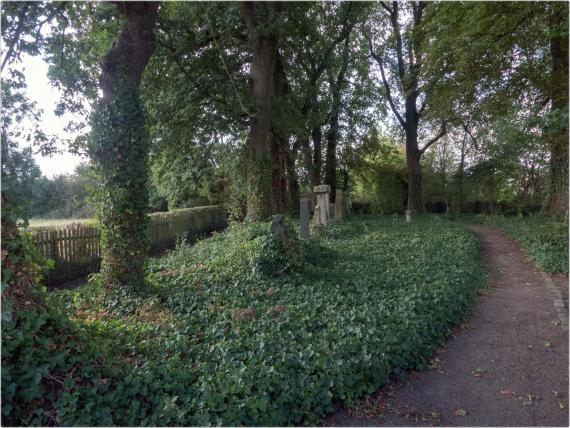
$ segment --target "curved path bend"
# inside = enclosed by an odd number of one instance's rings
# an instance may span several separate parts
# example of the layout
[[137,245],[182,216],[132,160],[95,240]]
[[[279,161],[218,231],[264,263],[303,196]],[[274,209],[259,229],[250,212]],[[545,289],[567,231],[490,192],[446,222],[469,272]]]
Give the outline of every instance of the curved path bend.
[[[489,277],[489,284],[475,305],[470,318],[435,356],[430,370],[423,372],[412,372],[405,382],[390,384],[372,396],[351,407],[343,407],[323,421],[323,425],[351,426],[569,426],[568,405],[568,346],[567,301],[561,308],[543,274],[529,261],[516,243],[497,230],[479,225],[469,225],[470,229],[478,236]],[[566,322],[560,318],[566,314]]]

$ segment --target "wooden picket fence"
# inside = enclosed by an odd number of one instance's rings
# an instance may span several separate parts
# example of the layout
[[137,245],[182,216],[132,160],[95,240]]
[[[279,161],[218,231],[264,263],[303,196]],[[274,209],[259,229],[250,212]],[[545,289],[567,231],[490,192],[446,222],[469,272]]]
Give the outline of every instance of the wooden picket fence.
[[[39,253],[46,259],[54,260],[54,267],[45,274],[44,283],[49,286],[72,280],[100,270],[101,264],[101,258],[100,231],[96,226],[87,224],[73,223],[63,227],[31,228]],[[214,231],[223,230],[227,225],[227,214],[221,206],[207,206],[187,209],[182,209],[164,213],[155,213],[150,215],[149,237],[151,254],[158,254],[164,249],[173,247],[178,237],[185,237],[190,243]]]

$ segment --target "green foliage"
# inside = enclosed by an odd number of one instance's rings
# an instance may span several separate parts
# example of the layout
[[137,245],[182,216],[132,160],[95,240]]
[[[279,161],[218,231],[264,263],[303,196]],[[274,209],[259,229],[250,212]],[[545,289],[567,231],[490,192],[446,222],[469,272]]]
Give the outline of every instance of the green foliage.
[[52,178],[42,177],[36,180],[32,188],[32,194],[33,198],[31,202],[30,213],[30,217],[39,218],[91,218],[95,216],[96,210],[92,195],[96,187],[97,179],[92,166],[88,164],[82,164],[75,168],[74,174],[62,174]]
[[543,215],[508,217],[498,215],[494,216],[469,216],[464,219],[479,222],[501,229],[514,239],[521,242],[530,259],[535,263],[545,272],[563,274],[567,275],[569,270],[568,248],[568,222],[555,221]]
[[379,213],[387,213],[403,212],[406,201],[406,185],[407,179],[405,153],[403,147],[397,145],[388,138],[379,136],[377,130],[373,128],[370,133],[364,140],[362,145],[355,154],[351,171],[352,184],[351,197],[356,200],[369,202],[372,210]]
[[[315,424],[324,413],[332,410],[334,400],[352,400],[371,392],[405,369],[424,366],[455,324],[461,322],[484,278],[476,238],[464,228],[429,217],[418,216],[410,226],[400,217],[372,217],[332,225],[319,240],[300,243],[303,263],[278,275],[267,275],[255,267],[267,247],[268,223],[233,224],[228,231],[191,246],[183,244],[163,258],[152,261],[147,272],[148,287],[144,292],[120,288],[100,299],[100,285],[95,282],[77,290],[49,293],[49,303],[69,314],[81,341],[65,337],[66,329],[46,319],[29,321],[17,346],[5,344],[16,331],[3,329],[3,377],[3,405],[6,421],[17,424],[105,425],[286,425]],[[53,375],[67,386],[62,388],[48,376]],[[19,355],[31,355],[21,364]],[[32,384],[38,379],[39,391]]]
[[106,283],[128,284],[142,281],[142,262],[146,256],[148,245],[148,190],[147,186],[149,137],[145,122],[145,113],[140,101],[138,86],[122,71],[119,71],[115,91],[109,98],[102,101],[93,115],[91,140],[89,150],[94,162],[97,174],[100,178],[98,193],[98,217],[102,232],[102,243],[104,250],[102,265],[102,274]]
[[283,241],[271,232],[267,232],[260,237],[260,249],[259,254],[254,260],[254,270],[259,270],[262,274],[269,275],[279,275],[292,268],[300,266],[302,258],[300,241],[296,236],[296,232],[294,227],[289,223],[285,223],[285,231],[286,239]]

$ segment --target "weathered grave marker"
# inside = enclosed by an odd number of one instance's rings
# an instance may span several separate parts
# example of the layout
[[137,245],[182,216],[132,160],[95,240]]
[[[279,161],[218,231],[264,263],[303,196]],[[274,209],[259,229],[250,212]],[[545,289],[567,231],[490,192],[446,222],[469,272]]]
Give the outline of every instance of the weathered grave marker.
[[412,214],[411,210],[406,210],[405,213],[406,219],[406,223],[411,223],[412,219]]
[[319,227],[323,226],[327,226],[330,220],[330,207],[329,203],[330,185],[320,185],[314,187],[314,194],[316,195],[317,203],[315,210],[315,217],[314,215],[315,226]]

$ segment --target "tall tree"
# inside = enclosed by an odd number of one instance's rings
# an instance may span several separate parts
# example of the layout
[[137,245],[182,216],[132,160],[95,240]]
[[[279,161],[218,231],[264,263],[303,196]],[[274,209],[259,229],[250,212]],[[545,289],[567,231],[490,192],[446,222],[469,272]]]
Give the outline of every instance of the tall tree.
[[[383,15],[389,19],[390,37],[390,42],[386,42],[378,52],[371,35],[368,35],[370,53],[379,67],[387,101],[394,115],[405,134],[408,181],[408,209],[414,212],[421,212],[424,208],[422,202],[420,161],[422,156],[429,147],[446,134],[446,122],[442,121],[440,130],[433,138],[429,139],[420,147],[418,137],[419,121],[424,115],[424,110],[427,105],[426,94],[421,92],[422,88],[419,84],[419,77],[425,54],[423,50],[424,36],[422,26],[423,16],[427,3],[423,2],[409,2],[405,4],[409,8],[410,24],[402,25],[403,18],[400,9],[401,2],[393,1],[391,5],[380,1],[380,6],[384,11]],[[396,89],[399,93],[404,105],[404,115],[399,112],[398,102],[393,93]],[[397,76],[398,85],[393,84],[387,71]],[[395,70],[387,70],[388,66],[395,64]],[[418,100],[422,101],[422,105],[418,108]]]
[[337,147],[339,136],[339,121],[341,110],[342,90],[346,83],[345,76],[348,68],[350,49],[350,37],[346,37],[341,57],[340,68],[336,76],[329,72],[329,84],[332,95],[332,100],[331,109],[329,115],[329,128],[327,134],[327,141],[324,183],[329,185],[331,189],[331,200],[335,202],[337,183]]
[[549,8],[549,25],[551,64],[551,83],[550,87],[552,126],[549,137],[551,157],[550,162],[550,182],[547,206],[550,213],[558,217],[568,211],[568,187],[569,183],[568,176],[569,149],[568,144],[568,114],[569,90],[568,81],[569,77],[568,70],[569,57],[568,52],[568,3],[564,2],[558,3],[552,2]]
[[279,175],[283,171],[281,142],[274,133],[275,119],[273,104],[273,98],[277,97],[283,89],[281,83],[283,68],[279,65],[278,50],[278,34],[277,27],[281,6],[279,2],[243,2],[243,8],[244,16],[248,29],[249,40],[252,52],[252,60],[250,68],[250,74],[251,96],[257,106],[257,110],[251,121],[248,142],[248,154],[247,171],[250,188],[247,206],[247,217],[253,220],[259,220],[272,213],[283,212],[284,208],[284,200],[281,194]]
[[148,191],[147,187],[148,173],[147,161],[149,144],[148,132],[145,126],[145,112],[139,96],[139,86],[143,72],[156,47],[154,31],[159,3],[155,2],[118,2],[117,7],[123,18],[123,26],[109,51],[102,60],[99,80],[102,96],[95,112],[92,124],[92,132],[89,150],[101,178],[99,217],[102,228],[102,237],[104,246],[102,268],[103,283],[107,286],[115,285],[141,284],[144,280],[143,267],[148,245]]

